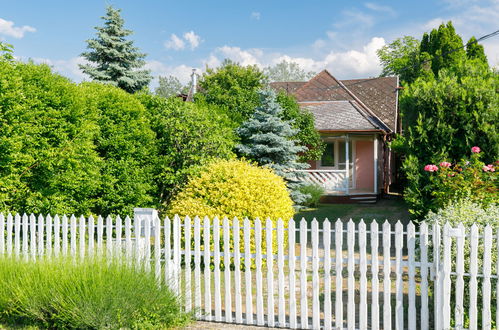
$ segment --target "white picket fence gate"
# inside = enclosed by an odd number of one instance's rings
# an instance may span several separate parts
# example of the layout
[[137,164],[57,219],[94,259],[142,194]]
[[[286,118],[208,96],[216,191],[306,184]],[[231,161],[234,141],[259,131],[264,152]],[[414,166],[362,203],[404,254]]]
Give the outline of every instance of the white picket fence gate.
[[161,283],[166,283],[180,294],[186,308],[202,320],[279,327],[311,329],[437,329],[492,328],[499,324],[497,275],[499,271],[499,232],[491,227],[479,228],[475,225],[470,228],[420,224],[367,223],[316,221],[269,221],[186,217],[160,220],[153,209],[136,209],[134,219],[81,217],[20,215],[0,215],[0,254],[32,260],[44,257],[64,255],[82,258],[94,253],[137,260],[154,273]]

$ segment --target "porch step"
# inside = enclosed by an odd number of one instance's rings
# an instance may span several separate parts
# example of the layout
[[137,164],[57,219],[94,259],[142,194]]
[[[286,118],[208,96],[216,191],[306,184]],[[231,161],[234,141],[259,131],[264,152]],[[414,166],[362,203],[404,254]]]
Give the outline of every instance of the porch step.
[[333,195],[328,195],[322,196],[321,201],[321,202],[325,203],[352,204],[372,204],[376,203],[378,199],[378,195],[368,194],[364,195],[353,195],[349,196]]

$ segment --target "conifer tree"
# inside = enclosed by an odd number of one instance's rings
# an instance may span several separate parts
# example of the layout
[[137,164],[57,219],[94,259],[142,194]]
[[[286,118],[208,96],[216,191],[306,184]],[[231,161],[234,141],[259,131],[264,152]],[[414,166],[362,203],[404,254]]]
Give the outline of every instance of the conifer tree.
[[92,80],[111,84],[117,86],[130,93],[138,91],[147,86],[152,78],[149,70],[139,70],[145,63],[144,59],[146,55],[144,53],[140,53],[138,48],[133,45],[133,41],[125,39],[133,32],[124,28],[124,21],[120,14],[121,10],[108,6],[106,16],[101,17],[105,22],[103,27],[94,27],[97,31],[96,38],[87,40],[87,47],[90,51],[81,53],[91,64],[80,65],[80,69],[92,78]]
[[478,60],[484,64],[484,65],[488,66],[488,63],[487,58],[485,54],[483,45],[477,44],[477,40],[473,35],[467,43],[466,52],[468,59],[474,59]]
[[276,100],[276,94],[270,90],[263,90],[258,92],[261,104],[257,106],[252,116],[237,129],[237,133],[241,139],[241,143],[235,148],[239,153],[248,159],[255,161],[260,165],[272,168],[275,172],[286,180],[293,200],[298,205],[302,204],[309,196],[301,193],[299,189],[302,185],[300,178],[300,172],[296,172],[292,170],[308,168],[308,164],[298,162],[298,154],[306,150],[305,147],[297,145],[293,139],[298,130],[293,129],[290,121],[283,120],[280,116],[282,109]]

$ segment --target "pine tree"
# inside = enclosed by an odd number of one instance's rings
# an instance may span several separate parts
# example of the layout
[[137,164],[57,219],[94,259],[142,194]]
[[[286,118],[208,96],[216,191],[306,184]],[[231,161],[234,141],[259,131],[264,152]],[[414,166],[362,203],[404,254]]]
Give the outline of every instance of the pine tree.
[[468,59],[476,59],[481,62],[488,67],[488,63],[487,58],[485,54],[483,45],[477,44],[477,40],[473,35],[467,43],[466,52]]
[[125,39],[128,35],[133,34],[131,30],[124,29],[124,21],[120,14],[121,10],[108,6],[106,16],[101,17],[105,22],[103,27],[94,27],[97,31],[97,37],[93,39],[87,40],[87,47],[90,51],[82,53],[82,56],[86,58],[92,64],[80,65],[80,69],[91,77],[95,81],[112,84],[119,87],[128,92],[133,93],[142,89],[149,84],[152,78],[149,70],[139,70],[145,63],[144,59],[146,55],[139,52],[138,48],[133,45],[133,41]]
[[255,110],[251,117],[236,130],[242,142],[235,148],[239,153],[248,159],[255,161],[262,166],[267,166],[273,169],[275,173],[284,178],[287,182],[293,201],[298,205],[304,202],[309,196],[301,193],[299,189],[303,185],[299,179],[303,176],[299,173],[292,170],[304,169],[308,167],[308,164],[298,162],[298,154],[306,150],[304,146],[298,146],[292,138],[296,135],[297,130],[293,129],[290,121],[283,120],[280,116],[282,109],[276,100],[276,94],[270,90],[263,90],[258,92],[260,100],[260,104]]

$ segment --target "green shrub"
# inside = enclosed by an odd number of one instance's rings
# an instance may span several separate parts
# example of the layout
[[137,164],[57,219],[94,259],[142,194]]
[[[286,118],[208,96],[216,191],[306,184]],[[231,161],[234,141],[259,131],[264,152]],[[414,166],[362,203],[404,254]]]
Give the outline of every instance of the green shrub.
[[190,320],[190,315],[183,313],[180,307],[178,299],[166,286],[159,286],[153,274],[115,261],[93,258],[78,261],[62,258],[53,260],[26,261],[5,257],[0,259],[0,323],[8,325],[29,325],[43,328],[116,329],[120,328],[139,329],[160,329],[183,325]]
[[[285,226],[294,213],[293,204],[284,180],[270,169],[259,167],[243,160],[219,160],[213,162],[202,169],[199,175],[192,176],[182,191],[178,194],[170,205],[168,213],[172,216],[176,214],[181,216],[200,217],[208,216],[212,220],[216,215],[220,220],[221,226],[223,217],[228,217],[231,226],[234,217],[238,217],[241,229],[240,234],[240,247],[243,247],[243,222],[246,217],[250,220],[253,228],[255,218],[261,218],[263,229],[267,218],[272,219],[275,228],[277,219],[282,218]],[[266,235],[262,233],[262,250],[265,254],[266,244]],[[273,247],[275,252],[277,247],[277,239],[274,231]],[[255,243],[253,238],[250,243],[252,252],[255,252]],[[233,250],[233,232],[231,229],[230,246]],[[223,230],[220,230],[220,241],[223,246]],[[200,236],[203,237],[203,229]]]
[[300,189],[300,193],[311,196],[303,203],[303,206],[308,207],[317,207],[319,204],[321,196],[325,194],[325,189],[322,187],[318,185],[314,184],[308,184],[301,187]]
[[[435,212],[430,211],[424,220],[430,225],[437,223],[441,225],[443,231],[443,227],[447,222],[455,229],[461,222],[467,230],[474,224],[478,225],[483,235],[483,229],[487,224],[495,228],[499,227],[499,204],[495,203],[485,206],[470,199],[462,199],[451,203]],[[470,254],[470,243],[468,238],[466,238],[464,248],[464,264],[465,270],[469,270],[471,257]],[[483,239],[480,239],[478,246],[478,264],[479,274],[483,269],[483,262],[484,248]],[[464,322],[465,328],[469,328],[469,300],[464,298]],[[452,243],[452,269],[456,269],[456,265],[457,249],[456,244]],[[470,291],[469,282],[465,277],[464,286],[464,296],[467,297]],[[497,264],[497,254],[492,246],[492,267]],[[482,288],[479,284],[478,291],[478,301],[482,301]],[[495,301],[495,297],[497,290],[493,287],[492,289],[491,301]],[[491,304],[492,315],[495,314],[496,305]],[[492,319],[491,328],[495,328],[495,319]],[[452,298],[452,311],[455,307],[455,300]],[[481,324],[481,313],[478,313],[479,324]],[[494,281],[492,286],[498,286]]]

